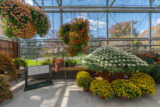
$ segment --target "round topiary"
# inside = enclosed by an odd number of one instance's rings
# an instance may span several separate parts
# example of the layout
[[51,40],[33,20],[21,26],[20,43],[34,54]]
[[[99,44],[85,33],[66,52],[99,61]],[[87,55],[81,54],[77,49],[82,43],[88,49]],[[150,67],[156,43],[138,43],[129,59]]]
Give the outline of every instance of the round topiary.
[[7,77],[8,76],[0,75],[0,101],[7,100],[7,99],[11,99],[13,96],[12,92],[10,90],[10,84]]
[[122,97],[132,98],[137,97],[141,97],[142,96],[142,92],[141,89],[132,82],[128,80],[122,79],[118,79],[114,81],[111,83],[111,84],[114,91],[117,96]]
[[104,97],[105,97],[105,99],[113,98],[114,94],[114,92],[112,88],[110,83],[108,81],[104,80],[96,80],[92,81],[92,82],[90,86],[90,90],[94,95],[98,95]]
[[16,67],[12,60],[9,56],[9,55],[4,52],[0,52],[0,74],[4,74],[9,76],[11,78],[15,80],[17,79],[17,72]]
[[78,86],[83,88],[84,89],[88,89],[90,87],[90,83],[94,80],[93,79],[90,75],[80,75],[77,80],[78,81],[76,81]]
[[132,74],[131,78],[129,80],[133,82],[134,84],[140,88],[144,96],[146,94],[152,95],[155,94],[155,82],[153,78],[149,75],[145,73],[134,73],[136,74]]

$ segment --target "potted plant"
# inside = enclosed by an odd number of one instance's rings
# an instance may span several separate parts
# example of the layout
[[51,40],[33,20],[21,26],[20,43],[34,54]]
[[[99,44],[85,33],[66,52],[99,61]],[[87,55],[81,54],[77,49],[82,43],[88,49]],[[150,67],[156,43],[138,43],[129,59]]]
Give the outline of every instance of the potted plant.
[[15,60],[14,58],[14,62],[18,70],[20,67],[24,67],[24,69],[27,65],[26,61],[20,58],[16,58]]
[[53,67],[53,70],[54,68],[55,72],[59,72],[61,67],[63,67],[64,62],[63,59],[63,58],[57,58]]
[[82,87],[84,92],[88,92],[89,90],[90,84],[93,80],[93,79],[90,75],[86,74],[88,75],[79,74],[76,79],[76,82],[79,87]]
[[142,95],[146,95],[147,94],[151,95],[155,94],[155,82],[153,78],[149,75],[145,73],[134,73],[136,74],[132,74],[130,79],[129,80],[133,82],[136,86],[140,88],[142,92]]
[[114,91],[116,95],[124,99],[134,98],[137,97],[141,97],[142,96],[142,92],[141,89],[132,82],[128,80],[122,79],[116,79],[118,80],[114,80],[111,84]]
[[98,98],[109,100],[107,99],[113,98],[114,94],[114,92],[112,88],[110,83],[108,81],[104,80],[96,80],[92,81],[92,82],[90,86],[90,90],[94,95],[98,95],[100,97]]

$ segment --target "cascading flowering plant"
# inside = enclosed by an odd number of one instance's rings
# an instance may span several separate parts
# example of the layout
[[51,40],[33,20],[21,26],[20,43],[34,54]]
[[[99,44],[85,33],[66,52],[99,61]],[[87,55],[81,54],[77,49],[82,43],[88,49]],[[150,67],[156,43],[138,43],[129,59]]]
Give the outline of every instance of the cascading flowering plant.
[[68,45],[67,52],[69,56],[76,56],[78,53],[85,52],[87,51],[89,39],[89,21],[87,19],[85,20],[82,18],[77,18],[73,20],[71,24],[69,23],[67,23],[61,26],[58,32],[58,34],[60,38],[64,43]]
[[[24,3],[19,0],[1,0],[0,3],[0,20],[2,23],[1,27],[2,25],[4,35],[10,38],[19,36],[18,35],[19,31],[23,31],[22,32],[26,30],[26,28],[31,28],[29,27],[34,26],[33,32],[35,32],[41,36],[41,37],[47,33],[50,27],[49,21],[47,17],[44,12],[41,11],[41,10],[34,7],[30,5]],[[33,36],[35,36],[34,34]]]

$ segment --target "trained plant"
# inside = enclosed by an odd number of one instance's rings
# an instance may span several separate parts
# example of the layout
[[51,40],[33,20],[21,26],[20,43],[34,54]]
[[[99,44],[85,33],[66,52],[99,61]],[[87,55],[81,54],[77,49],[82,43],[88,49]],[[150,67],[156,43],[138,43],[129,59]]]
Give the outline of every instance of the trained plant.
[[147,94],[151,95],[155,94],[155,82],[153,78],[149,75],[145,73],[135,73],[134,75],[133,73],[130,79],[130,81],[132,81],[135,85],[139,87],[144,95]]
[[104,97],[105,97],[106,101],[107,100],[111,98],[113,98],[114,94],[114,92],[112,88],[110,83],[108,81],[104,80],[93,80],[91,84],[90,85],[90,90],[94,95],[98,95]]
[[10,84],[8,80],[7,76],[3,75],[0,75],[0,101],[1,101],[13,98],[13,95],[11,91],[10,90]]
[[4,74],[9,76],[11,78],[15,80],[17,79],[17,72],[16,67],[12,60],[9,56],[9,55],[4,52],[0,52],[0,74]]
[[121,50],[121,49],[109,46],[104,46],[106,47],[101,47],[97,49],[90,54],[84,59],[82,63],[84,68],[90,69],[94,71],[107,71],[111,73],[120,73],[118,72],[132,73],[137,71],[138,67],[142,67],[147,66],[149,65],[136,56],[132,54]]
[[122,79],[116,79],[118,80],[114,80],[111,84],[114,91],[117,96],[122,97],[132,98],[137,97],[141,97],[142,96],[142,92],[141,89],[132,82],[128,80]]
[[82,52],[86,52],[87,47],[88,49],[89,35],[89,21],[87,20],[85,20],[81,18],[77,18],[73,20],[71,24],[69,23],[67,23],[63,25],[59,28],[58,34],[61,40],[67,45],[68,45],[67,52],[69,56],[75,56],[80,53]]

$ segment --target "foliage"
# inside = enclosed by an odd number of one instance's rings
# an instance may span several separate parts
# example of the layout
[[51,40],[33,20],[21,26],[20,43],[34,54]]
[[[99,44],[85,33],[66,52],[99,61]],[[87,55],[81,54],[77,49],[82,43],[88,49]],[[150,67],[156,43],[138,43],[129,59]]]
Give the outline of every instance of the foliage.
[[85,20],[81,18],[77,18],[73,20],[71,24],[69,23],[67,23],[63,25],[59,28],[58,34],[61,40],[67,45],[68,45],[67,52],[69,56],[75,56],[79,54],[77,53],[85,52],[88,47],[89,37],[89,21],[87,20]]
[[154,79],[157,83],[160,83],[160,65],[158,64],[152,64],[154,65],[149,65],[150,67],[148,70],[151,72],[149,73]]
[[137,56],[148,63],[149,64],[154,64],[155,63],[160,64],[160,54],[155,52],[149,51],[147,52],[139,53],[135,53],[136,55]]
[[[138,34],[135,27],[134,26],[137,22],[135,21],[127,21],[129,22],[125,22],[121,23],[123,22],[117,23],[114,25],[112,25],[109,31],[111,35],[111,37],[121,37],[122,35],[126,36],[131,35],[131,28],[132,28],[132,32],[133,30],[132,35],[133,35],[137,36]],[[131,27],[132,25],[133,27]]]
[[0,52],[0,74],[4,74],[9,75],[9,77],[15,80],[17,79],[17,72],[16,67],[12,60],[9,56],[9,55],[4,52]]
[[94,71],[107,71],[111,73],[127,72],[128,73],[136,72],[136,70],[138,67],[142,67],[147,66],[149,65],[145,62],[141,60],[141,59],[130,53],[128,53],[117,48],[109,46],[105,46],[97,49],[91,53],[82,61],[83,67],[90,69]]
[[124,97],[125,96],[129,98],[140,97],[142,96],[142,92],[141,89],[132,82],[128,80],[122,79],[118,79],[114,81],[111,83],[111,84],[114,91],[117,96]]
[[34,7],[30,5],[28,5],[24,3],[19,0],[1,0],[0,3],[1,10],[0,11],[1,16],[2,16],[0,20],[3,22],[2,29],[3,27],[5,36],[10,37],[8,38],[17,37],[18,35],[18,33],[22,32],[20,31],[24,31],[28,28],[32,26],[32,24],[34,25],[36,29],[33,29],[37,31],[37,32],[41,37],[48,32],[50,25],[49,26],[49,21],[45,14],[41,10]]
[[151,95],[155,94],[155,82],[153,78],[149,75],[145,73],[134,73],[136,74],[132,74],[132,77],[131,75],[130,82],[131,80],[134,84],[140,88],[143,94],[147,94]]
[[44,61],[40,64],[43,65],[50,65],[51,63],[50,59],[48,59]]
[[18,66],[26,67],[27,65],[26,61],[22,59],[18,58],[16,58],[15,60],[14,58],[14,63]]
[[113,98],[114,94],[114,92],[112,88],[110,83],[108,81],[104,80],[93,80],[91,84],[90,85],[90,90],[94,95],[98,95],[106,97],[104,98],[106,99]]
[[10,90],[10,84],[7,77],[8,76],[0,75],[0,101],[7,100],[7,99],[11,99],[13,96],[12,92]]
[[93,79],[90,75],[80,75],[79,77],[78,75],[77,81],[76,81],[78,86],[81,87],[83,87],[85,89],[90,87],[90,83],[94,80]]
[[73,67],[78,63],[74,60],[68,60],[70,59],[66,60],[65,59],[64,63],[66,67]]

